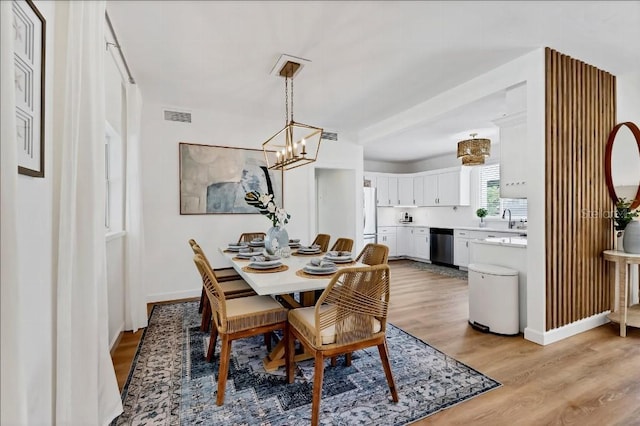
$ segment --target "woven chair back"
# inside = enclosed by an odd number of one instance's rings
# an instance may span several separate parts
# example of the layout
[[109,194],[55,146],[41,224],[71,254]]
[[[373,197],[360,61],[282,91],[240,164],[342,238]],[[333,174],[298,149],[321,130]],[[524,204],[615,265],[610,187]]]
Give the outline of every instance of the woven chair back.
[[222,333],[226,332],[227,325],[226,316],[226,301],[224,293],[210,267],[206,258],[200,254],[196,254],[194,257],[194,262],[202,278],[204,288],[211,306],[212,318],[218,331]]
[[326,234],[318,234],[312,243],[312,245],[316,244],[320,246],[321,251],[325,252],[328,251],[329,244],[330,240],[330,235]]
[[266,237],[266,233],[262,232],[253,232],[249,233],[242,233],[239,238],[238,243],[243,242],[250,242],[257,238],[259,238],[263,239]]
[[195,240],[193,239],[189,239],[189,243],[192,248],[195,244],[197,244]]
[[375,244],[371,243],[366,245],[356,259],[356,261],[369,265],[376,265],[387,264],[388,260],[388,246],[381,244]]
[[196,243],[194,242],[191,247],[194,253],[194,255],[201,255],[209,269],[213,270],[204,252],[200,246]]
[[346,238],[338,238],[330,250],[331,251],[351,251],[353,247],[354,242],[352,239]]
[[[335,344],[339,346],[354,343],[372,338],[376,334],[385,332],[389,301],[389,266],[385,264],[376,266],[347,268],[338,271],[318,300],[315,307],[316,333],[316,345],[322,344],[321,331],[331,326],[335,326],[336,339]],[[374,318],[380,322],[380,331],[374,331]],[[328,309],[322,304],[328,304]]]

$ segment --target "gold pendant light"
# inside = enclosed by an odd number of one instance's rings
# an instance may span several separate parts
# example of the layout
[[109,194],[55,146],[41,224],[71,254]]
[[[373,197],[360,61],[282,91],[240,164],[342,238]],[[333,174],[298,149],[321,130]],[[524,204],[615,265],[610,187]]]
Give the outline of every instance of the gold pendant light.
[[292,61],[287,61],[280,70],[279,75],[285,78],[285,112],[286,116],[285,127],[262,144],[268,169],[288,170],[308,164],[316,161],[319,150],[323,129],[318,127],[295,122],[293,118],[293,76],[300,67],[300,64]]
[[462,164],[467,166],[480,165],[485,163],[485,157],[490,155],[490,139],[476,139],[477,133],[473,133],[469,135],[473,138],[458,142],[457,149],[457,158],[462,158]]

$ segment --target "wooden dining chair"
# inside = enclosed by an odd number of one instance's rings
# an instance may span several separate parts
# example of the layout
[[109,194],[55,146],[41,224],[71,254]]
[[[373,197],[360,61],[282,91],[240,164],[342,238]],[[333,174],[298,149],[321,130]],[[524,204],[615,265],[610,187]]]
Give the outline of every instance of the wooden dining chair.
[[257,238],[263,239],[266,237],[266,233],[262,232],[252,232],[248,233],[242,233],[239,238],[238,243],[245,242],[249,243],[250,242]]
[[357,257],[355,261],[369,265],[374,265],[387,264],[388,260],[388,255],[389,249],[387,245],[370,243],[365,246]]
[[[201,248],[194,240],[189,240],[194,254],[201,255],[209,267],[213,272],[227,298],[231,299],[241,297],[251,296],[256,294],[247,282],[238,275],[235,275],[235,279],[231,279],[227,276],[222,280],[219,279],[215,271],[211,266],[206,256]],[[201,331],[208,332],[211,321],[211,312],[207,298],[206,292],[203,285],[200,301],[199,312],[202,313],[201,326]]]
[[328,251],[329,244],[330,240],[330,235],[326,234],[317,234],[317,235],[311,245],[312,245],[316,244],[320,246],[321,251],[324,252]]
[[345,238],[338,238],[329,251],[351,251],[353,247],[354,242],[353,239]]
[[209,363],[213,359],[217,337],[221,336],[221,350],[218,374],[218,385],[216,402],[218,406],[223,405],[233,340],[257,335],[270,333],[276,330],[282,330],[285,340],[287,336],[287,309],[282,306],[270,296],[250,296],[232,299],[227,298],[221,286],[217,281],[205,258],[198,254],[194,256],[194,261],[202,277],[203,283],[210,306],[211,312],[214,312],[209,344],[206,359]]
[[314,358],[314,378],[312,400],[312,425],[318,425],[320,403],[321,399],[325,358],[332,357],[373,346],[377,347],[393,401],[398,403],[398,396],[390,365],[386,340],[386,329],[390,287],[389,282],[389,265],[382,265],[347,268],[339,270],[334,276],[314,306],[290,310],[288,316],[289,325],[285,350],[287,382],[293,384],[295,367],[294,354],[294,344],[297,339]]

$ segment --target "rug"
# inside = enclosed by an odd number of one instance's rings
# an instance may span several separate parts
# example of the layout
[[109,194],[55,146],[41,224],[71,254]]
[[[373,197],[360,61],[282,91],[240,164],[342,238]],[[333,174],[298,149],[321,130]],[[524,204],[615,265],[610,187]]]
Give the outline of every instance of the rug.
[[468,280],[468,271],[460,270],[456,268],[439,265],[428,263],[413,261],[409,265],[414,268],[431,272],[441,275],[452,277],[464,280]]
[[[111,424],[126,425],[305,425],[310,424],[313,375],[313,360],[298,363],[295,384],[286,384],[284,367],[270,374],[264,371],[261,360],[267,355],[262,336],[234,341],[224,406],[215,405],[219,349],[219,339],[215,362],[207,363],[204,358],[208,342],[208,333],[199,332],[200,319],[197,301],[155,306],[133,362],[132,368],[122,393],[124,413]],[[342,356],[334,368],[326,363],[321,406],[320,423],[326,425],[401,425],[417,420],[501,386],[498,382],[461,363],[396,327],[389,325],[387,335],[391,365],[400,401],[393,404],[376,347],[353,353],[352,365],[347,367]]]

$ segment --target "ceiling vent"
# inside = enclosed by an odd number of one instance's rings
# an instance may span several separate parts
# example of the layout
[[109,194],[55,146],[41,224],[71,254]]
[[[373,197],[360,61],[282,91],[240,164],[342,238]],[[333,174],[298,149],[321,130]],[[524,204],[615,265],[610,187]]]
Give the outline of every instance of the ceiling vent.
[[191,113],[187,112],[183,112],[170,110],[164,110],[164,120],[169,121],[189,123],[191,123]]
[[321,139],[328,140],[337,141],[338,139],[338,135],[337,133],[329,132],[322,132]]

